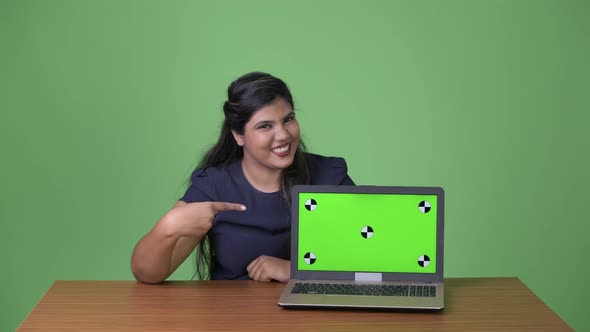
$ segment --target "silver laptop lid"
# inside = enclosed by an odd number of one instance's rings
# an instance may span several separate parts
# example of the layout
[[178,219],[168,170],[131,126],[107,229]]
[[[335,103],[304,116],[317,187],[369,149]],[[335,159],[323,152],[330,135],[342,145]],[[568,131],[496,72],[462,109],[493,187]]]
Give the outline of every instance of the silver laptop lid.
[[347,280],[396,281],[438,282],[443,281],[444,233],[444,189],[439,187],[346,186],[296,185],[292,189],[291,279],[304,280]]

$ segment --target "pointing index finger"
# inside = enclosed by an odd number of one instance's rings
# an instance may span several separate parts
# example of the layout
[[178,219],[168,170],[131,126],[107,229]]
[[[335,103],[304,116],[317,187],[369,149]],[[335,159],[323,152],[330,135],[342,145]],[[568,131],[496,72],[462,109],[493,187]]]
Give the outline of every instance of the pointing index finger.
[[212,207],[215,212],[228,211],[245,211],[247,207],[241,204],[225,202],[212,202]]

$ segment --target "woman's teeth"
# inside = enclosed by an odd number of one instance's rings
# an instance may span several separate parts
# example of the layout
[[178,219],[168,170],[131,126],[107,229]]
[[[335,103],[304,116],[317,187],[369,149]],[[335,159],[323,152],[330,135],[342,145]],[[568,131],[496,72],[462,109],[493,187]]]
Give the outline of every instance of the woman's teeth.
[[281,153],[285,152],[289,150],[289,145],[285,145],[285,146],[272,149],[273,151],[273,152],[277,153]]

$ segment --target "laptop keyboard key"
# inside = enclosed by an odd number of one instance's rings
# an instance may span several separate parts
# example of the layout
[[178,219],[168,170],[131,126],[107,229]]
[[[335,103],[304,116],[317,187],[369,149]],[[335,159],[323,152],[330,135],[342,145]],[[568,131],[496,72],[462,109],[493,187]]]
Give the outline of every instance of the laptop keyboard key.
[[429,286],[430,290],[430,293],[429,293],[431,297],[436,297],[436,286]]

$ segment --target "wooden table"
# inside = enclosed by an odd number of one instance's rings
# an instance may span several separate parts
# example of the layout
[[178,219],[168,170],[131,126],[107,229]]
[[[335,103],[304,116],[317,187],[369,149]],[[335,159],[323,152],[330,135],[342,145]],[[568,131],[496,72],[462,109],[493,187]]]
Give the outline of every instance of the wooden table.
[[445,309],[440,312],[383,312],[352,310],[282,309],[276,303],[285,285],[278,283],[261,283],[253,281],[181,281],[167,282],[160,285],[146,285],[131,281],[56,281],[21,325],[17,331],[45,331],[49,330],[68,331],[157,331],[231,330],[235,331],[252,330],[293,331],[339,330],[362,331],[368,330],[405,331],[422,331],[426,330],[453,331],[507,330],[512,331],[571,331],[570,327],[564,322],[517,278],[451,278],[445,280]]

